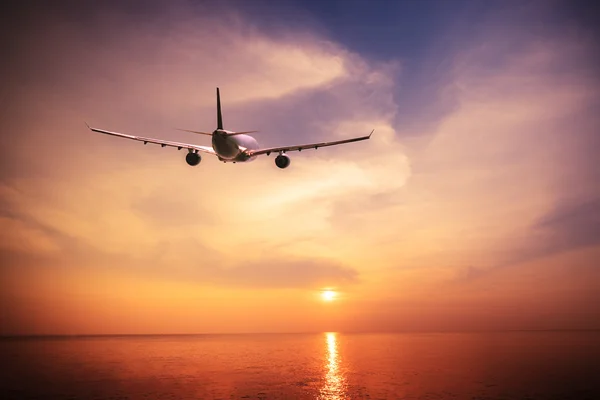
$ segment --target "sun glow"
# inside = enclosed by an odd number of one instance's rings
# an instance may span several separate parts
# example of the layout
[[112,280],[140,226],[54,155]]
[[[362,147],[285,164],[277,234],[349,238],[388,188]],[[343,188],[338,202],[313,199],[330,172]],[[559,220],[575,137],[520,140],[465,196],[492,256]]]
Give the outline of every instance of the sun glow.
[[321,296],[324,301],[333,301],[337,295],[337,294],[335,291],[331,290],[325,290],[321,292]]

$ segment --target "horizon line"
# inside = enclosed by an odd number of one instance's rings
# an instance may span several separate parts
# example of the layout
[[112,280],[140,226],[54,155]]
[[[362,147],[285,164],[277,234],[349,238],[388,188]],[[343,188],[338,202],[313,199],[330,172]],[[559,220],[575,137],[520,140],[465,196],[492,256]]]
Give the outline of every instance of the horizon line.
[[71,334],[54,334],[50,333],[40,334],[0,334],[0,340],[9,339],[29,339],[73,338],[129,337],[151,337],[216,336],[257,335],[317,335],[329,333],[346,334],[350,335],[355,334],[404,334],[427,333],[494,333],[539,332],[600,332],[600,328],[566,328],[562,329],[482,329],[460,330],[423,330],[365,331],[326,331],[270,332],[224,332],[220,333],[216,332],[180,333],[93,333]]

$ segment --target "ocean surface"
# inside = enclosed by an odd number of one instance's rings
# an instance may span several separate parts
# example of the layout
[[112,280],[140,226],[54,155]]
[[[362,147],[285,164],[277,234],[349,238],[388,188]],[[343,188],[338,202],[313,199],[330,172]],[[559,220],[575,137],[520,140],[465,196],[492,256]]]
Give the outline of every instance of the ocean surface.
[[5,338],[0,341],[1,367],[0,378],[0,399],[580,399],[600,399],[600,332],[507,332],[503,333],[438,333],[350,334],[336,333],[302,334],[193,335],[171,336],[108,336],[56,338]]

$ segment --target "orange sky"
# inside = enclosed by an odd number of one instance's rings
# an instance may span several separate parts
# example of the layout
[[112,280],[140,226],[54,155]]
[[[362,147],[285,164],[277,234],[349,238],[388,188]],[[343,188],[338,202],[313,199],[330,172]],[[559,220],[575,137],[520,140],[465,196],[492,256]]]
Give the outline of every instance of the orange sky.
[[[600,190],[596,162],[598,115],[589,105],[598,103],[598,83],[588,57],[591,43],[578,31],[546,39],[491,26],[447,54],[446,78],[427,87],[443,110],[436,115],[416,116],[408,127],[397,122],[404,75],[402,58],[385,62],[368,59],[315,32],[297,29],[270,36],[233,12],[216,21],[208,15],[189,15],[183,7],[158,24],[155,15],[125,25],[128,15],[100,10],[86,21],[60,14],[46,14],[40,27],[32,16],[12,50],[1,120],[0,240],[0,334],[153,333],[367,330],[559,329],[600,328],[600,219]],[[179,132],[172,128],[215,129],[215,86],[220,86],[226,130],[262,130],[255,137],[266,146],[351,137],[377,129],[371,141],[293,155],[289,169],[277,170],[270,156],[246,164],[224,164],[206,156],[197,168],[186,166],[182,152],[94,134],[85,129],[84,121],[100,128],[208,145],[206,138]],[[341,293],[334,302],[322,302],[318,290],[333,287]],[[518,46],[507,46],[519,35]]]

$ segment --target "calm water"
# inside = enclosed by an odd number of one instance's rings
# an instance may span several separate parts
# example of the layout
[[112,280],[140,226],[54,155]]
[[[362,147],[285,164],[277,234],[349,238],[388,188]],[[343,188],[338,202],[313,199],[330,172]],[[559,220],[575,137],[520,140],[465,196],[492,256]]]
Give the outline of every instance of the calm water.
[[519,332],[514,333],[348,334],[295,334],[99,337],[51,339],[5,339],[0,341],[2,360],[0,383],[2,399],[190,399],[428,399],[600,399],[600,332]]

